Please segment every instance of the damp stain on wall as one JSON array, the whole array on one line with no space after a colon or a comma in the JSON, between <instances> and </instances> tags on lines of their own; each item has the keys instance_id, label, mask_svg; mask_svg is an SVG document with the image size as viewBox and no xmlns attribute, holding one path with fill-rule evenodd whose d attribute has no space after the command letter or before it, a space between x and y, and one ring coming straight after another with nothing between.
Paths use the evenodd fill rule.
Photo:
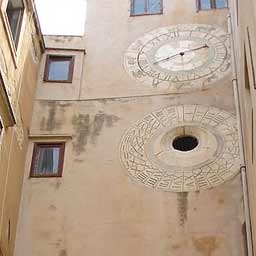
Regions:
<instances>
[{"instance_id":1,"label":"damp stain on wall","mask_svg":"<svg viewBox=\"0 0 256 256\"><path fill-rule=\"evenodd\" d=\"M42 108L47 108L48 110L46 111L47 115L47 116L42 117L41 121L40 122L40 130L43 131L50 131L59 130L63 124L64 123L62 119L63 114L66 112L66 108L71 106L72 105L68 103L64 103L54 101L50 101L46 102L41 102Z\"/></svg>"},{"instance_id":2,"label":"damp stain on wall","mask_svg":"<svg viewBox=\"0 0 256 256\"><path fill-rule=\"evenodd\" d=\"M68 256L67 251L64 249L60 250L60 251L58 256Z\"/></svg>"},{"instance_id":3,"label":"damp stain on wall","mask_svg":"<svg viewBox=\"0 0 256 256\"><path fill-rule=\"evenodd\" d=\"M73 145L73 147L74 151L78 154L80 154L86 150L86 146L88 143L95 144L97 143L97 139L100 135L104 127L109 128L113 127L116 122L121 119L118 117L113 115L109 115L102 112L100 112L94 115L92 114L79 114L74 116L72 120L72 124L74 128L75 134Z\"/></svg>"},{"instance_id":4,"label":"damp stain on wall","mask_svg":"<svg viewBox=\"0 0 256 256\"><path fill-rule=\"evenodd\" d=\"M188 192L182 192L184 193L179 193L178 192L177 197L178 213L179 223L181 226L185 226L184 225L187 220L188 204Z\"/></svg>"}]
</instances>

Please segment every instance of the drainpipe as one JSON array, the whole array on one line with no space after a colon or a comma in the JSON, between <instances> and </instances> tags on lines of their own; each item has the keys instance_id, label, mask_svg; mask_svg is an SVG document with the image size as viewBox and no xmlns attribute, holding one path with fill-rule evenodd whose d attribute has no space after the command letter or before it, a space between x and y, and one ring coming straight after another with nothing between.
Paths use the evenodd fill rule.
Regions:
<instances>
[{"instance_id":1,"label":"drainpipe","mask_svg":"<svg viewBox=\"0 0 256 256\"><path fill-rule=\"evenodd\" d=\"M241 106L239 96L238 84L237 73L236 56L234 46L235 45L234 41L234 37L232 27L232 19L230 14L227 18L228 18L228 31L231 37L231 48L232 70L234 79L232 80L234 97L235 101L237 118L239 138L240 152L241 161L242 161L240 170L242 182L243 198L246 229L247 243L248 252L248 256L252 256L254 255L253 251L253 247L251 227L251 220L249 207L248 188L246 169L245 162L245 157L243 139L243 134L241 118Z\"/></svg>"}]
</instances>

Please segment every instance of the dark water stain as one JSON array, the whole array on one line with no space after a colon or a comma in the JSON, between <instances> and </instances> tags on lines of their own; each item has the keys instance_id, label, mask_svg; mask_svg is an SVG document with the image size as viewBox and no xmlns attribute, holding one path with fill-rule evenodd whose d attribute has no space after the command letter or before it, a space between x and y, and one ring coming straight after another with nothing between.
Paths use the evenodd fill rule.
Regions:
<instances>
[{"instance_id":1,"label":"dark water stain","mask_svg":"<svg viewBox=\"0 0 256 256\"><path fill-rule=\"evenodd\" d=\"M99 136L104 124L105 120L105 115L102 113L98 114L96 114L93 121L91 125L91 141L94 145L96 142L96 138Z\"/></svg>"},{"instance_id":2,"label":"dark water stain","mask_svg":"<svg viewBox=\"0 0 256 256\"><path fill-rule=\"evenodd\" d=\"M105 115L106 126L109 128L113 127L115 125L113 124L120 120L120 118L116 116L112 115Z\"/></svg>"},{"instance_id":3,"label":"dark water stain","mask_svg":"<svg viewBox=\"0 0 256 256\"><path fill-rule=\"evenodd\" d=\"M55 102L52 102L49 106L49 113L48 118L46 124L46 129L50 131L52 131L56 126L57 125L56 120L56 115L57 107Z\"/></svg>"},{"instance_id":4,"label":"dark water stain","mask_svg":"<svg viewBox=\"0 0 256 256\"><path fill-rule=\"evenodd\" d=\"M68 256L67 251L65 249L61 249L63 250L60 250L59 255L60 256Z\"/></svg>"},{"instance_id":5,"label":"dark water stain","mask_svg":"<svg viewBox=\"0 0 256 256\"><path fill-rule=\"evenodd\" d=\"M55 211L57 210L57 207L54 205L50 205L49 208L50 210Z\"/></svg>"},{"instance_id":6,"label":"dark water stain","mask_svg":"<svg viewBox=\"0 0 256 256\"><path fill-rule=\"evenodd\" d=\"M179 218L179 222L181 226L185 226L184 225L187 220L188 204L188 192L181 192L183 193L178 193L177 195L178 211Z\"/></svg>"},{"instance_id":7,"label":"dark water stain","mask_svg":"<svg viewBox=\"0 0 256 256\"><path fill-rule=\"evenodd\" d=\"M86 150L86 146L89 142L95 145L97 143L97 139L100 135L104 127L109 128L113 127L114 125L120 118L116 116L104 114L103 112L100 112L95 115L84 114L80 114L73 117L72 122L75 132L76 135L75 140L73 143L73 147L74 151L78 154L80 154Z\"/></svg>"},{"instance_id":8,"label":"dark water stain","mask_svg":"<svg viewBox=\"0 0 256 256\"><path fill-rule=\"evenodd\" d=\"M79 116L74 116L72 122L73 125L77 136L74 141L73 144L74 151L77 153L80 153L84 151L88 141L88 138L90 130L90 118L89 114L84 115L82 114L77 115Z\"/></svg>"},{"instance_id":9,"label":"dark water stain","mask_svg":"<svg viewBox=\"0 0 256 256\"><path fill-rule=\"evenodd\" d=\"M61 122L57 120L56 116L57 116L58 107L58 103L54 101L50 102L47 102L47 105L43 106L48 108L48 112L47 110L48 115L45 119L45 117L43 117L40 123L40 128L41 130L52 131L55 129L60 129L61 125Z\"/></svg>"}]
</instances>

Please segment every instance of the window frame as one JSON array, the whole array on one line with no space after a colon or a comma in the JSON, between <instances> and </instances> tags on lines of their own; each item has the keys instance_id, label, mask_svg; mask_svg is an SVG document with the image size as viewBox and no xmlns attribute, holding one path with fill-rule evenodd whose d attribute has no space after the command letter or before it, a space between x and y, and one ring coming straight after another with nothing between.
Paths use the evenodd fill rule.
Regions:
<instances>
[{"instance_id":1,"label":"window frame","mask_svg":"<svg viewBox=\"0 0 256 256\"><path fill-rule=\"evenodd\" d=\"M10 0L6 0L1 8L2 13L4 18L4 23L5 27L8 37L13 53L14 56L17 57L17 53L20 43L22 35L22 29L25 18L26 5L24 0L19 0L21 1L23 6L22 11L23 9L21 17L19 20L18 29L18 37L15 39L12 33L11 27L8 16L7 11L8 4Z\"/></svg>"},{"instance_id":2,"label":"window frame","mask_svg":"<svg viewBox=\"0 0 256 256\"><path fill-rule=\"evenodd\" d=\"M144 13L140 14L136 14L134 13L135 1L137 0L131 0L130 3L130 17L142 16L153 15L159 15L163 14L163 0L160 0L161 4L161 8L160 12L156 13L148 13L147 10L147 1L149 0L144 0L145 2L145 8Z\"/></svg>"},{"instance_id":3,"label":"window frame","mask_svg":"<svg viewBox=\"0 0 256 256\"><path fill-rule=\"evenodd\" d=\"M10 21L8 15L7 8L8 10L8 5L11 0L8 0L7 3L5 10L6 15L8 24L9 26L11 37L12 38L16 51L18 48L18 46L20 41L21 35L21 31L24 18L25 9L25 5L23 0L20 0L23 6L22 8L17 8L15 9L20 9L21 11L19 14L19 16L17 24L15 36L13 34L11 27Z\"/></svg>"},{"instance_id":4,"label":"window frame","mask_svg":"<svg viewBox=\"0 0 256 256\"><path fill-rule=\"evenodd\" d=\"M209 9L202 9L201 6L201 1L203 0L197 0L197 10L199 11L203 11L218 10L227 9L229 8L229 4L228 0L226 0L227 4L227 7L223 7L219 8L216 7L216 0L210 0L210 2L211 8Z\"/></svg>"},{"instance_id":5,"label":"window frame","mask_svg":"<svg viewBox=\"0 0 256 256\"><path fill-rule=\"evenodd\" d=\"M32 178L61 178L63 173L64 162L65 148L65 142L35 142L34 145L32 158L30 172L29 177ZM58 162L58 172L53 174L51 174L50 172L46 172L48 173L42 175L34 173L34 165L35 167L37 153L39 152L40 148L50 148L53 147L57 147L61 150L60 151Z\"/></svg>"},{"instance_id":6,"label":"window frame","mask_svg":"<svg viewBox=\"0 0 256 256\"><path fill-rule=\"evenodd\" d=\"M75 60L75 56L73 55L63 55L51 54L47 54L46 56L44 72L44 82L53 83L72 83L73 81L73 77ZM59 59L59 61L63 60L64 59L70 60L68 75L68 79L66 80L53 80L49 79L50 65L52 60L50 59Z\"/></svg>"}]
</instances>

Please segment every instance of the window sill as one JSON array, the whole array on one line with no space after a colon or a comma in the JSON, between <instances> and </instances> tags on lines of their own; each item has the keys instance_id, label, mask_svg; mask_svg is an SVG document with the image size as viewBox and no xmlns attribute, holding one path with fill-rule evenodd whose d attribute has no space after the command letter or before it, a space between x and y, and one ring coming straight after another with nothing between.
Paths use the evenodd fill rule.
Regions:
<instances>
[{"instance_id":1,"label":"window sill","mask_svg":"<svg viewBox=\"0 0 256 256\"><path fill-rule=\"evenodd\" d=\"M30 175L29 178L62 178L62 174L50 175L52 174L48 174L46 175Z\"/></svg>"},{"instance_id":2,"label":"window sill","mask_svg":"<svg viewBox=\"0 0 256 256\"><path fill-rule=\"evenodd\" d=\"M130 17L135 17L146 16L159 15L163 15L163 12L158 12L160 13L151 13L137 14L130 14Z\"/></svg>"},{"instance_id":3,"label":"window sill","mask_svg":"<svg viewBox=\"0 0 256 256\"><path fill-rule=\"evenodd\" d=\"M74 82L71 80L50 80L44 79L43 82L46 83L60 83L71 84Z\"/></svg>"},{"instance_id":4,"label":"window sill","mask_svg":"<svg viewBox=\"0 0 256 256\"><path fill-rule=\"evenodd\" d=\"M47 141L51 141L53 140L59 142L65 142L69 140L72 140L73 136L70 134L30 134L29 137L30 140L35 141L43 142Z\"/></svg>"},{"instance_id":5,"label":"window sill","mask_svg":"<svg viewBox=\"0 0 256 256\"><path fill-rule=\"evenodd\" d=\"M225 10L229 10L229 7L225 7L221 8L217 8L205 9L197 9L197 12L201 12L216 11Z\"/></svg>"}]
</instances>

